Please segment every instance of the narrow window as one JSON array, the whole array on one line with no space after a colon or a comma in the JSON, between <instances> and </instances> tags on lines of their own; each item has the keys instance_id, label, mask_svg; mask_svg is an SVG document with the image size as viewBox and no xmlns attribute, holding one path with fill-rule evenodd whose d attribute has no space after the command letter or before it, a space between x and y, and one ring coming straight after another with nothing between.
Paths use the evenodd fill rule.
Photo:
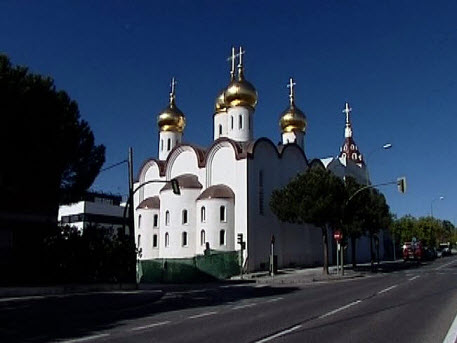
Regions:
<instances>
[{"instance_id":1,"label":"narrow window","mask_svg":"<svg viewBox=\"0 0 457 343\"><path fill-rule=\"evenodd\" d=\"M205 222L206 220L206 209L203 205L203 207L201 207L201 222Z\"/></svg>"},{"instance_id":2,"label":"narrow window","mask_svg":"<svg viewBox=\"0 0 457 343\"><path fill-rule=\"evenodd\" d=\"M233 131L234 125L234 118L232 114L231 119L231 128Z\"/></svg>"},{"instance_id":3,"label":"narrow window","mask_svg":"<svg viewBox=\"0 0 457 343\"><path fill-rule=\"evenodd\" d=\"M165 224L167 227L170 223L170 214L168 210L167 210L165 214Z\"/></svg>"},{"instance_id":4,"label":"narrow window","mask_svg":"<svg viewBox=\"0 0 457 343\"><path fill-rule=\"evenodd\" d=\"M182 224L187 224L188 222L188 212L187 210L183 210L182 213Z\"/></svg>"},{"instance_id":5,"label":"narrow window","mask_svg":"<svg viewBox=\"0 0 457 343\"><path fill-rule=\"evenodd\" d=\"M182 235L182 245L183 247L187 246L187 232L183 232Z\"/></svg>"},{"instance_id":6,"label":"narrow window","mask_svg":"<svg viewBox=\"0 0 457 343\"><path fill-rule=\"evenodd\" d=\"M163 151L163 139L161 139L160 142L160 150Z\"/></svg>"},{"instance_id":7,"label":"narrow window","mask_svg":"<svg viewBox=\"0 0 457 343\"><path fill-rule=\"evenodd\" d=\"M155 234L153 236L153 248L157 248L158 244L158 236L159 235Z\"/></svg>"},{"instance_id":8,"label":"narrow window","mask_svg":"<svg viewBox=\"0 0 457 343\"><path fill-rule=\"evenodd\" d=\"M137 248L140 249L141 241L141 235L138 235L137 242Z\"/></svg>"},{"instance_id":9,"label":"narrow window","mask_svg":"<svg viewBox=\"0 0 457 343\"><path fill-rule=\"evenodd\" d=\"M153 218L153 227L157 227L158 225L158 216L156 213Z\"/></svg>"},{"instance_id":10,"label":"narrow window","mask_svg":"<svg viewBox=\"0 0 457 343\"><path fill-rule=\"evenodd\" d=\"M222 125L219 125L219 135L222 135Z\"/></svg>"},{"instance_id":11,"label":"narrow window","mask_svg":"<svg viewBox=\"0 0 457 343\"><path fill-rule=\"evenodd\" d=\"M167 143L167 150L169 151L171 148L171 140L172 139L168 138Z\"/></svg>"},{"instance_id":12,"label":"narrow window","mask_svg":"<svg viewBox=\"0 0 457 343\"><path fill-rule=\"evenodd\" d=\"M247 126L248 131L250 128L250 119L251 121L250 117L248 117Z\"/></svg>"},{"instance_id":13,"label":"narrow window","mask_svg":"<svg viewBox=\"0 0 457 343\"><path fill-rule=\"evenodd\" d=\"M357 154L355 153L352 154L352 159L356 160L357 158Z\"/></svg>"},{"instance_id":14,"label":"narrow window","mask_svg":"<svg viewBox=\"0 0 457 343\"><path fill-rule=\"evenodd\" d=\"M206 241L206 235L205 230L201 230L200 241L200 243L202 246L205 245Z\"/></svg>"},{"instance_id":15,"label":"narrow window","mask_svg":"<svg viewBox=\"0 0 457 343\"><path fill-rule=\"evenodd\" d=\"M141 220L142 216L140 214L138 217L138 229L142 228L141 227Z\"/></svg>"},{"instance_id":16,"label":"narrow window","mask_svg":"<svg viewBox=\"0 0 457 343\"><path fill-rule=\"evenodd\" d=\"M239 129L242 129L242 115L239 115Z\"/></svg>"},{"instance_id":17,"label":"narrow window","mask_svg":"<svg viewBox=\"0 0 457 343\"><path fill-rule=\"evenodd\" d=\"M225 222L226 220L226 207L224 206L220 206L220 220L221 222Z\"/></svg>"},{"instance_id":18,"label":"narrow window","mask_svg":"<svg viewBox=\"0 0 457 343\"><path fill-rule=\"evenodd\" d=\"M259 196L258 200L259 202L259 214L262 215L264 214L264 181L263 172L261 169L259 172L259 188L258 192Z\"/></svg>"},{"instance_id":19,"label":"narrow window","mask_svg":"<svg viewBox=\"0 0 457 343\"><path fill-rule=\"evenodd\" d=\"M169 235L167 232L165 235L165 247L168 247L169 245Z\"/></svg>"},{"instance_id":20,"label":"narrow window","mask_svg":"<svg viewBox=\"0 0 457 343\"><path fill-rule=\"evenodd\" d=\"M220 230L219 241L219 242L221 246L224 245L225 245L225 230Z\"/></svg>"}]
</instances>

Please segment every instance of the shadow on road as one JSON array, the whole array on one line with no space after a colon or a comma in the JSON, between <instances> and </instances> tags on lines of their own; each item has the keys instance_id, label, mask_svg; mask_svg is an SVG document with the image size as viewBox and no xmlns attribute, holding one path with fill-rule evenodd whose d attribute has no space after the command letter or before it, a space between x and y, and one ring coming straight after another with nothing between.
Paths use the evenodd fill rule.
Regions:
<instances>
[{"instance_id":1,"label":"shadow on road","mask_svg":"<svg viewBox=\"0 0 457 343\"><path fill-rule=\"evenodd\" d=\"M150 291L99 293L75 295L55 296L38 299L4 302L0 304L0 342L45 342L69 338L88 336L100 331L114 328L124 321L131 320L167 312L208 306L221 305L239 300L274 296L293 292L298 289L294 287L273 288L267 287L257 288L252 285L245 285L238 287L229 284L209 286L203 289L186 290L181 286L178 290L170 288L168 292Z\"/></svg>"}]
</instances>

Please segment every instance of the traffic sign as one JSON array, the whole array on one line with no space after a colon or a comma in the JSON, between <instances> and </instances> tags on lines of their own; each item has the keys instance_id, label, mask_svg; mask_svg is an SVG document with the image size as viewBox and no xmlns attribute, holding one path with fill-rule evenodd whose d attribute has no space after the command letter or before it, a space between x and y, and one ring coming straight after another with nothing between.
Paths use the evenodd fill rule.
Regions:
<instances>
[{"instance_id":1,"label":"traffic sign","mask_svg":"<svg viewBox=\"0 0 457 343\"><path fill-rule=\"evenodd\" d=\"M339 242L340 241L342 240L343 236L342 232L339 230L335 230L333 236L335 240Z\"/></svg>"}]
</instances>

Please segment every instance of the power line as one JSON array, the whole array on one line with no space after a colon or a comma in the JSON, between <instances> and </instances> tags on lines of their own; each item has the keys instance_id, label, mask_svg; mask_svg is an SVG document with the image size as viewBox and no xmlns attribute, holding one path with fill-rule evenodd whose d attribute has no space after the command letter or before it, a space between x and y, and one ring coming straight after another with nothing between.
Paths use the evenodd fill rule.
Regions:
<instances>
[{"instance_id":1,"label":"power line","mask_svg":"<svg viewBox=\"0 0 457 343\"><path fill-rule=\"evenodd\" d=\"M121 161L117 163L111 165L107 167L100 170L100 172L103 172L113 168L120 165L129 162L126 160L122 160L124 161Z\"/></svg>"}]
</instances>

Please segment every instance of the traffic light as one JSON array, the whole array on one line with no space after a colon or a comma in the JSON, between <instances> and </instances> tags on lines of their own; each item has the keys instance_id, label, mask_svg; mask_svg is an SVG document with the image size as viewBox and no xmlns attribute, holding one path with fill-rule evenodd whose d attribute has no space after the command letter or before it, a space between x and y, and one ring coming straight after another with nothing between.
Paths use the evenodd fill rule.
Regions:
<instances>
[{"instance_id":1,"label":"traffic light","mask_svg":"<svg viewBox=\"0 0 457 343\"><path fill-rule=\"evenodd\" d=\"M178 180L175 178L170 180L172 188L173 193L177 195L178 195L182 194L180 192L180 188Z\"/></svg>"},{"instance_id":2,"label":"traffic light","mask_svg":"<svg viewBox=\"0 0 457 343\"><path fill-rule=\"evenodd\" d=\"M243 234L239 233L237 236L237 243L241 245L242 245L243 241Z\"/></svg>"},{"instance_id":3,"label":"traffic light","mask_svg":"<svg viewBox=\"0 0 457 343\"><path fill-rule=\"evenodd\" d=\"M405 193L406 191L406 177L401 177L397 179L397 183L398 191L401 193Z\"/></svg>"}]
</instances>

